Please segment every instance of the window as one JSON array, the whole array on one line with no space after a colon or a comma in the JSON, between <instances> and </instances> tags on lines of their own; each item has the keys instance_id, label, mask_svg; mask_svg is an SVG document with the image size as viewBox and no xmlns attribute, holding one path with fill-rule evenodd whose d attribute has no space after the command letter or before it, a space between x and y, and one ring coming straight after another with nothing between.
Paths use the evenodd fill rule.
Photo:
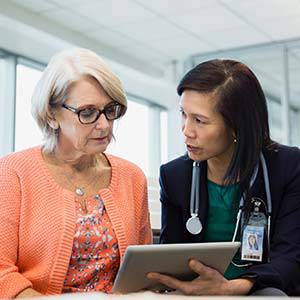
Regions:
<instances>
[{"instance_id":1,"label":"window","mask_svg":"<svg viewBox=\"0 0 300 300\"><path fill-rule=\"evenodd\" d=\"M300 124L300 116L299 109L291 109L289 114L290 116L290 126L291 140L291 144L299 147L300 145L300 130L299 132Z\"/></svg>"},{"instance_id":2,"label":"window","mask_svg":"<svg viewBox=\"0 0 300 300\"><path fill-rule=\"evenodd\" d=\"M281 108L281 104L271 99L267 98L268 112L269 117L270 135L271 139L277 142L281 143L283 138L282 135L282 129Z\"/></svg>"},{"instance_id":3,"label":"window","mask_svg":"<svg viewBox=\"0 0 300 300\"><path fill-rule=\"evenodd\" d=\"M15 151L35 146L41 144L42 140L42 135L36 123L31 115L31 97L35 86L41 75L41 71L18 63L17 68L16 93L15 132Z\"/></svg>"},{"instance_id":4,"label":"window","mask_svg":"<svg viewBox=\"0 0 300 300\"><path fill-rule=\"evenodd\" d=\"M6 85L5 84L5 71L4 58L3 60L0 56L0 83L5 86L1 86L0 91L0 103L2 108L4 108L6 107L6 100L5 89ZM0 156L7 154L7 152L3 144L6 142L5 134L7 134L7 131L5 127L6 123L5 121L1 120L3 117L4 110L2 109L2 111L0 111L0 118L1 116L0 123L1 121L0 128L0 139L2 143L0 143L1 147L0 152Z\"/></svg>"},{"instance_id":5,"label":"window","mask_svg":"<svg viewBox=\"0 0 300 300\"><path fill-rule=\"evenodd\" d=\"M1 51L0 54L0 82L2 83L4 82L5 74L4 63L4 59L1 58ZM3 97L3 88L1 88L0 91L0 97Z\"/></svg>"},{"instance_id":6,"label":"window","mask_svg":"<svg viewBox=\"0 0 300 300\"><path fill-rule=\"evenodd\" d=\"M114 135L116 140L112 142L108 149L108 152L126 159L135 163L147 174L149 173L149 106L135 102L128 100L128 108L126 113L123 118L115 122L114 127ZM151 145L151 147L155 147L155 145Z\"/></svg>"},{"instance_id":7,"label":"window","mask_svg":"<svg viewBox=\"0 0 300 300\"><path fill-rule=\"evenodd\" d=\"M128 100L128 109L124 117L115 123L114 133L116 141L111 143L109 147L108 152L116 155L135 163L143 170L147 177L148 187L148 194L150 213L152 228L156 229L160 229L160 212L159 191L158 176L160 163L167 161L167 113L156 106L144 104ZM154 124L155 121L160 124Z\"/></svg>"},{"instance_id":8,"label":"window","mask_svg":"<svg viewBox=\"0 0 300 300\"><path fill-rule=\"evenodd\" d=\"M300 70L300 45L296 44L295 46L290 48L288 53L289 53L288 61L289 73L288 77L289 81L289 85L290 91L289 89L290 102L292 106L289 112L290 129L291 145L294 145L300 147L300 76L299 78Z\"/></svg>"},{"instance_id":9,"label":"window","mask_svg":"<svg viewBox=\"0 0 300 300\"><path fill-rule=\"evenodd\" d=\"M168 160L168 116L167 111L163 110L160 114L161 140L161 163L166 163Z\"/></svg>"},{"instance_id":10,"label":"window","mask_svg":"<svg viewBox=\"0 0 300 300\"><path fill-rule=\"evenodd\" d=\"M0 102L1 106L0 117L0 156L5 155L12 152L14 149L14 140L15 118L15 82L16 72L15 68L16 62L15 56L7 54L6 55L2 55L2 59L0 61L0 78L1 82L0 95Z\"/></svg>"}]
</instances>

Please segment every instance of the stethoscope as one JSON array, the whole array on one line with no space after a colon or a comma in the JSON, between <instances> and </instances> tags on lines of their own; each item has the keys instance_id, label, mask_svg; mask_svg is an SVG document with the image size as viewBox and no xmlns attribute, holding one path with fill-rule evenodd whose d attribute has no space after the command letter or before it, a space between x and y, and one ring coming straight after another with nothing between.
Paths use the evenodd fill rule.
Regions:
<instances>
[{"instance_id":1,"label":"stethoscope","mask_svg":"<svg viewBox=\"0 0 300 300\"><path fill-rule=\"evenodd\" d=\"M200 198L199 184L200 174L200 161L194 161L193 164L192 183L191 188L190 207L190 211L191 217L187 220L186 224L186 228L191 234L196 235L201 232L203 227L200 219L198 215L199 210ZM262 167L263 172L265 189L267 200L267 206L266 210L268 215L267 218L267 229L268 247L268 251L270 247L270 227L272 207L269 178L265 159L262 153L260 153L260 160ZM238 229L241 219L243 209L244 205L244 200L246 197L245 191L240 200L239 207L236 224L233 236L232 241L235 241ZM251 177L250 182L250 188L252 187L256 179L258 172L258 164L257 164Z\"/></svg>"}]
</instances>

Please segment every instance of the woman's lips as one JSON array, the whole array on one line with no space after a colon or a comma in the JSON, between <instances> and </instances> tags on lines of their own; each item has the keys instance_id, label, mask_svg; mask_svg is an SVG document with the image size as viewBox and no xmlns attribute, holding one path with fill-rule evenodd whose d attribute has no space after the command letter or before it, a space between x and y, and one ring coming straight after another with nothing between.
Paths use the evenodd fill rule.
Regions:
<instances>
[{"instance_id":1,"label":"woman's lips","mask_svg":"<svg viewBox=\"0 0 300 300\"><path fill-rule=\"evenodd\" d=\"M200 150L198 149L200 148L189 145L186 145L188 152L192 152L192 153L197 152Z\"/></svg>"},{"instance_id":2,"label":"woman's lips","mask_svg":"<svg viewBox=\"0 0 300 300\"><path fill-rule=\"evenodd\" d=\"M108 139L108 138L106 135L105 137L93 138L92 140L96 141L100 143L106 143Z\"/></svg>"}]
</instances>

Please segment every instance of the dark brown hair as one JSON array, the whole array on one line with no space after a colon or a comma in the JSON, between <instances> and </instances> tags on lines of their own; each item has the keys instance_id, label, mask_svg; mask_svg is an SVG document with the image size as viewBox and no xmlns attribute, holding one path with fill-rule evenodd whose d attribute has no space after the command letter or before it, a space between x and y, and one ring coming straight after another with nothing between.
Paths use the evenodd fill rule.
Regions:
<instances>
[{"instance_id":1,"label":"dark brown hair","mask_svg":"<svg viewBox=\"0 0 300 300\"><path fill-rule=\"evenodd\" d=\"M239 62L231 60L211 60L198 65L188 72L181 80L176 90L180 96L186 90L194 90L203 93L214 93L217 99L216 108L223 118L226 126L233 129L237 141L235 151L224 178L224 182L229 183L235 183L239 180L242 185L243 189L248 189L251 176L255 167L259 160L259 154L265 148L271 146L272 142L270 138L267 106L265 96L258 80L252 71L245 65Z\"/></svg>"}]
</instances>

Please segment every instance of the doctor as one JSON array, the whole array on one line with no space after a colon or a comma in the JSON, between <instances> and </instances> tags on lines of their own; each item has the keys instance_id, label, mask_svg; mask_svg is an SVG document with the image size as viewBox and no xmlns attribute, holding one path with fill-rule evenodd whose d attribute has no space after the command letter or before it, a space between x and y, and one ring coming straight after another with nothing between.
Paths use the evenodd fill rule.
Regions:
<instances>
[{"instance_id":1,"label":"doctor","mask_svg":"<svg viewBox=\"0 0 300 300\"><path fill-rule=\"evenodd\" d=\"M243 244L224 275L196 260L189 260L189 267L200 276L188 283L159 273L149 273L147 277L165 284L179 293L194 295L279 295L291 294L296 287L300 285L300 152L298 148L281 145L271 140L269 130L267 106L265 97L257 78L246 65L232 60L213 60L200 64L186 74L180 82L177 90L180 97L180 109L182 120L182 129L185 139L187 154L161 166L160 173L162 213L161 243L183 243L216 242L238 240ZM248 236L256 236L258 248L253 249L248 246Z\"/></svg>"}]
</instances>

